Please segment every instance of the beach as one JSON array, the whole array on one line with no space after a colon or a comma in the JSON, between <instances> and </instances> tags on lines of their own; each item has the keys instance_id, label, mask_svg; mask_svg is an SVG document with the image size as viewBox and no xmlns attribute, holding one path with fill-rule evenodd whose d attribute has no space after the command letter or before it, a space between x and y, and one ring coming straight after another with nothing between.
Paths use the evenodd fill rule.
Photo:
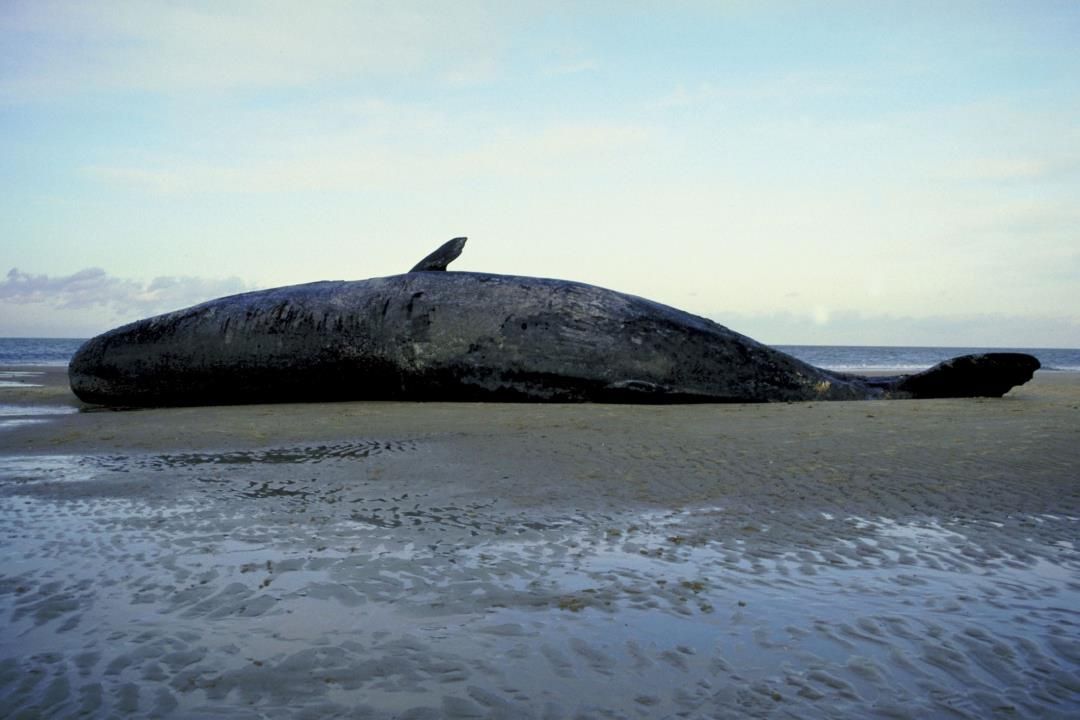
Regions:
<instances>
[{"instance_id":1,"label":"beach","mask_svg":"<svg viewBox=\"0 0 1080 720\"><path fill-rule=\"evenodd\" d=\"M1044 372L1000 399L657 406L362 402L125 410L86 409L70 394L63 367L0 367L0 618L0 704L14 717L660 718L665 717L1072 718L1080 710L1080 372Z\"/></svg>"}]
</instances>

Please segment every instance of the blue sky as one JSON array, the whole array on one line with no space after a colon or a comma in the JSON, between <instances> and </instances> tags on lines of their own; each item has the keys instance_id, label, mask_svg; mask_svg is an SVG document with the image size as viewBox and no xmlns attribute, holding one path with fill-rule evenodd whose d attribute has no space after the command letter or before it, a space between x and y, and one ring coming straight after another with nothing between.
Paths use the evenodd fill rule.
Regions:
<instances>
[{"instance_id":1,"label":"blue sky","mask_svg":"<svg viewBox=\"0 0 1080 720\"><path fill-rule=\"evenodd\" d=\"M87 336L140 317L241 290L326 279L355 279L401 272L447 238L467 234L471 241L454 269L562 277L589 282L676 305L772 343L1080 347L1080 10L1077 2L484 2L62 2L0 1L0 217L0 335Z\"/></svg>"}]
</instances>

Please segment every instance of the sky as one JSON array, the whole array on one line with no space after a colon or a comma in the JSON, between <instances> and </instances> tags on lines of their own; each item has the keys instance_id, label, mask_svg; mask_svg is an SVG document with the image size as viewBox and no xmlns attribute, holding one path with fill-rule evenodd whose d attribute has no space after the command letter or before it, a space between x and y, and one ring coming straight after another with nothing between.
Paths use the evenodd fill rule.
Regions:
<instances>
[{"instance_id":1,"label":"sky","mask_svg":"<svg viewBox=\"0 0 1080 720\"><path fill-rule=\"evenodd\" d=\"M444 241L463 234L471 239L452 269L573 279L665 302L769 343L1080 348L1080 3L1073 1L695 1L339 2L0 1L0 336L87 337L126 322L235 292L327 279L358 279L402 273Z\"/></svg>"}]
</instances>

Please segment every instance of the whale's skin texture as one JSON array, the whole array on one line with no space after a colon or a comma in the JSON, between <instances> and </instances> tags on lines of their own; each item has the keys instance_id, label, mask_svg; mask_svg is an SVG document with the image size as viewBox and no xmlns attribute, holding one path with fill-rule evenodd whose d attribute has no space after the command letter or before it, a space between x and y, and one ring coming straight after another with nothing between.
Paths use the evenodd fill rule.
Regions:
<instances>
[{"instance_id":1,"label":"whale's skin texture","mask_svg":"<svg viewBox=\"0 0 1080 720\"><path fill-rule=\"evenodd\" d=\"M866 398L867 390L858 382L841 379L708 320L649 300L576 282L467 272L413 272L401 275L357 281L328 281L234 295L133 323L92 338L77 351L68 368L72 389L84 402L115 405L213 404L338 399L708 402Z\"/></svg>"},{"instance_id":2,"label":"whale's skin texture","mask_svg":"<svg viewBox=\"0 0 1080 720\"><path fill-rule=\"evenodd\" d=\"M86 403L119 406L161 406L370 399L405 400L676 403L681 402L759 402L918 397L901 384L919 376L875 380L821 370L706 319L645 299L578 282L469 272L421 271L357 281L325 281L234 295L128 324L88 340L74 355L68 368L72 391ZM1012 374L1027 380L1038 366L1036 359L1028 357Z\"/></svg>"}]
</instances>

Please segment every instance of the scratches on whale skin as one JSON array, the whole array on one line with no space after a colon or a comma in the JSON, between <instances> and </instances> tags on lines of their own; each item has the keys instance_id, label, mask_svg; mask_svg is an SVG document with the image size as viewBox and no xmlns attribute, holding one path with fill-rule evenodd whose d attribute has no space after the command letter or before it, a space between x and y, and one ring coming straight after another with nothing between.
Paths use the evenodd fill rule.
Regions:
<instances>
[{"instance_id":1,"label":"scratches on whale skin","mask_svg":"<svg viewBox=\"0 0 1080 720\"><path fill-rule=\"evenodd\" d=\"M423 291L417 291L412 294L406 306L406 316L408 319L412 319L414 312L415 301L423 297L424 293Z\"/></svg>"},{"instance_id":2,"label":"scratches on whale skin","mask_svg":"<svg viewBox=\"0 0 1080 720\"><path fill-rule=\"evenodd\" d=\"M412 294L405 308L410 337L415 342L425 342L429 340L431 327L434 322L436 307L422 301L425 293L421 290Z\"/></svg>"},{"instance_id":3,"label":"scratches on whale skin","mask_svg":"<svg viewBox=\"0 0 1080 720\"><path fill-rule=\"evenodd\" d=\"M287 300L278 304L273 308L269 314L279 321L286 321L292 319L293 311L291 305Z\"/></svg>"}]
</instances>

